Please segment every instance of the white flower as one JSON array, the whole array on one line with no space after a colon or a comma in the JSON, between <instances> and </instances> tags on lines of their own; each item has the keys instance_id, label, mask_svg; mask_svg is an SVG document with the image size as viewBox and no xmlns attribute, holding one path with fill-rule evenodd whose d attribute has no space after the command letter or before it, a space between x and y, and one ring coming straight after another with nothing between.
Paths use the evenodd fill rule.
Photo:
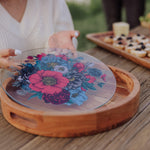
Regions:
<instances>
[{"instance_id":1,"label":"white flower","mask_svg":"<svg viewBox=\"0 0 150 150\"><path fill-rule=\"evenodd\" d=\"M68 68L64 66L57 65L54 67L54 71L61 72L62 74L66 74L68 72Z\"/></svg>"}]
</instances>

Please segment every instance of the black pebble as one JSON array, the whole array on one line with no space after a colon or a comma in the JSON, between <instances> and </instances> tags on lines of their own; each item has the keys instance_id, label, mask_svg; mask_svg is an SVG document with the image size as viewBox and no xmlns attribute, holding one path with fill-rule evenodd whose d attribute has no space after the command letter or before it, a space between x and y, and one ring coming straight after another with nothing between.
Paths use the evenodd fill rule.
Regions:
<instances>
[{"instance_id":1,"label":"black pebble","mask_svg":"<svg viewBox=\"0 0 150 150\"><path fill-rule=\"evenodd\" d=\"M147 48L143 45L140 47L143 49Z\"/></svg>"},{"instance_id":2,"label":"black pebble","mask_svg":"<svg viewBox=\"0 0 150 150\"><path fill-rule=\"evenodd\" d=\"M137 48L134 50L138 51L141 51L141 48Z\"/></svg>"},{"instance_id":3,"label":"black pebble","mask_svg":"<svg viewBox=\"0 0 150 150\"><path fill-rule=\"evenodd\" d=\"M121 36L125 36L125 34L121 34Z\"/></svg>"},{"instance_id":4,"label":"black pebble","mask_svg":"<svg viewBox=\"0 0 150 150\"><path fill-rule=\"evenodd\" d=\"M123 39L121 38L120 36L117 40L119 41Z\"/></svg>"},{"instance_id":5,"label":"black pebble","mask_svg":"<svg viewBox=\"0 0 150 150\"><path fill-rule=\"evenodd\" d=\"M128 37L125 39L130 40L132 39L132 37Z\"/></svg>"},{"instance_id":6,"label":"black pebble","mask_svg":"<svg viewBox=\"0 0 150 150\"><path fill-rule=\"evenodd\" d=\"M140 42L139 45L144 45L144 43L142 42Z\"/></svg>"},{"instance_id":7,"label":"black pebble","mask_svg":"<svg viewBox=\"0 0 150 150\"><path fill-rule=\"evenodd\" d=\"M132 44L127 45L130 47L131 47L134 45Z\"/></svg>"},{"instance_id":8,"label":"black pebble","mask_svg":"<svg viewBox=\"0 0 150 150\"><path fill-rule=\"evenodd\" d=\"M124 44L122 42L118 42L119 45Z\"/></svg>"}]
</instances>

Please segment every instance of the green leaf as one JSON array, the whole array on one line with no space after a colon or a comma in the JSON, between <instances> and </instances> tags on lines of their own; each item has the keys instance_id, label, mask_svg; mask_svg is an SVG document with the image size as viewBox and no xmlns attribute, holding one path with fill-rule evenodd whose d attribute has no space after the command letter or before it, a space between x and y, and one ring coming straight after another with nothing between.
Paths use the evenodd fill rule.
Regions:
<instances>
[{"instance_id":1,"label":"green leaf","mask_svg":"<svg viewBox=\"0 0 150 150\"><path fill-rule=\"evenodd\" d=\"M35 97L38 97L38 93L34 94L27 99L29 100Z\"/></svg>"},{"instance_id":2,"label":"green leaf","mask_svg":"<svg viewBox=\"0 0 150 150\"><path fill-rule=\"evenodd\" d=\"M92 90L96 90L96 88L95 88L93 83L83 82L84 87L83 88L87 90L88 90L88 88Z\"/></svg>"},{"instance_id":3,"label":"green leaf","mask_svg":"<svg viewBox=\"0 0 150 150\"><path fill-rule=\"evenodd\" d=\"M101 89L103 87L105 83L101 82L97 84Z\"/></svg>"},{"instance_id":4,"label":"green leaf","mask_svg":"<svg viewBox=\"0 0 150 150\"><path fill-rule=\"evenodd\" d=\"M43 95L40 91L38 94L38 98L41 100Z\"/></svg>"},{"instance_id":5,"label":"green leaf","mask_svg":"<svg viewBox=\"0 0 150 150\"><path fill-rule=\"evenodd\" d=\"M88 89L86 85L84 81L82 84L82 86L85 90L89 90Z\"/></svg>"}]
</instances>

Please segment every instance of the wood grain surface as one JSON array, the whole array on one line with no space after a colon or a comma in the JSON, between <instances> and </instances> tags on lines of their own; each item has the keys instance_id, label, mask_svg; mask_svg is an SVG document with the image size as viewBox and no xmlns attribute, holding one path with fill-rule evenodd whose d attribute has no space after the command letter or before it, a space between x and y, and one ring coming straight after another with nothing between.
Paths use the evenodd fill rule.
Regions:
<instances>
[{"instance_id":1,"label":"wood grain surface","mask_svg":"<svg viewBox=\"0 0 150 150\"><path fill-rule=\"evenodd\" d=\"M112 65L123 69L130 72L135 75L141 84L140 103L138 112L133 118L123 125L107 132L100 133L95 135L75 138L52 138L32 135L17 129L8 123L4 118L0 108L0 150L58 150L142 150L149 150L150 148L150 90L150 70L140 66L136 64L131 61L109 52L102 48L98 47L87 51L88 53L96 57L108 65ZM149 34L149 30L141 27L137 27L133 32L144 34Z\"/></svg>"}]
</instances>

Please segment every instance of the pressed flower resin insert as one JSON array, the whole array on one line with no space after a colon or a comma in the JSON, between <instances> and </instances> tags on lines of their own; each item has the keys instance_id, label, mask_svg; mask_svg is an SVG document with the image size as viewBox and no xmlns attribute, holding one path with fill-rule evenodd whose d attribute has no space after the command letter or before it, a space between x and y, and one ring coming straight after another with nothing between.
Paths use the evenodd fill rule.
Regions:
<instances>
[{"instance_id":1,"label":"pressed flower resin insert","mask_svg":"<svg viewBox=\"0 0 150 150\"><path fill-rule=\"evenodd\" d=\"M58 111L75 110L91 110L99 107L103 105L111 99L115 91L116 87L116 82L112 72L107 66L95 58L84 53L78 52L78 58L71 57L70 53L65 54L60 52L59 54L49 52L45 52L45 49L42 49L37 52L34 49L30 56L26 51L20 60L22 60L20 65L21 69L17 70L17 74L13 75L11 82L7 86L6 90L8 95L15 101L27 107L34 109L45 110L49 109Z\"/></svg>"}]
</instances>

